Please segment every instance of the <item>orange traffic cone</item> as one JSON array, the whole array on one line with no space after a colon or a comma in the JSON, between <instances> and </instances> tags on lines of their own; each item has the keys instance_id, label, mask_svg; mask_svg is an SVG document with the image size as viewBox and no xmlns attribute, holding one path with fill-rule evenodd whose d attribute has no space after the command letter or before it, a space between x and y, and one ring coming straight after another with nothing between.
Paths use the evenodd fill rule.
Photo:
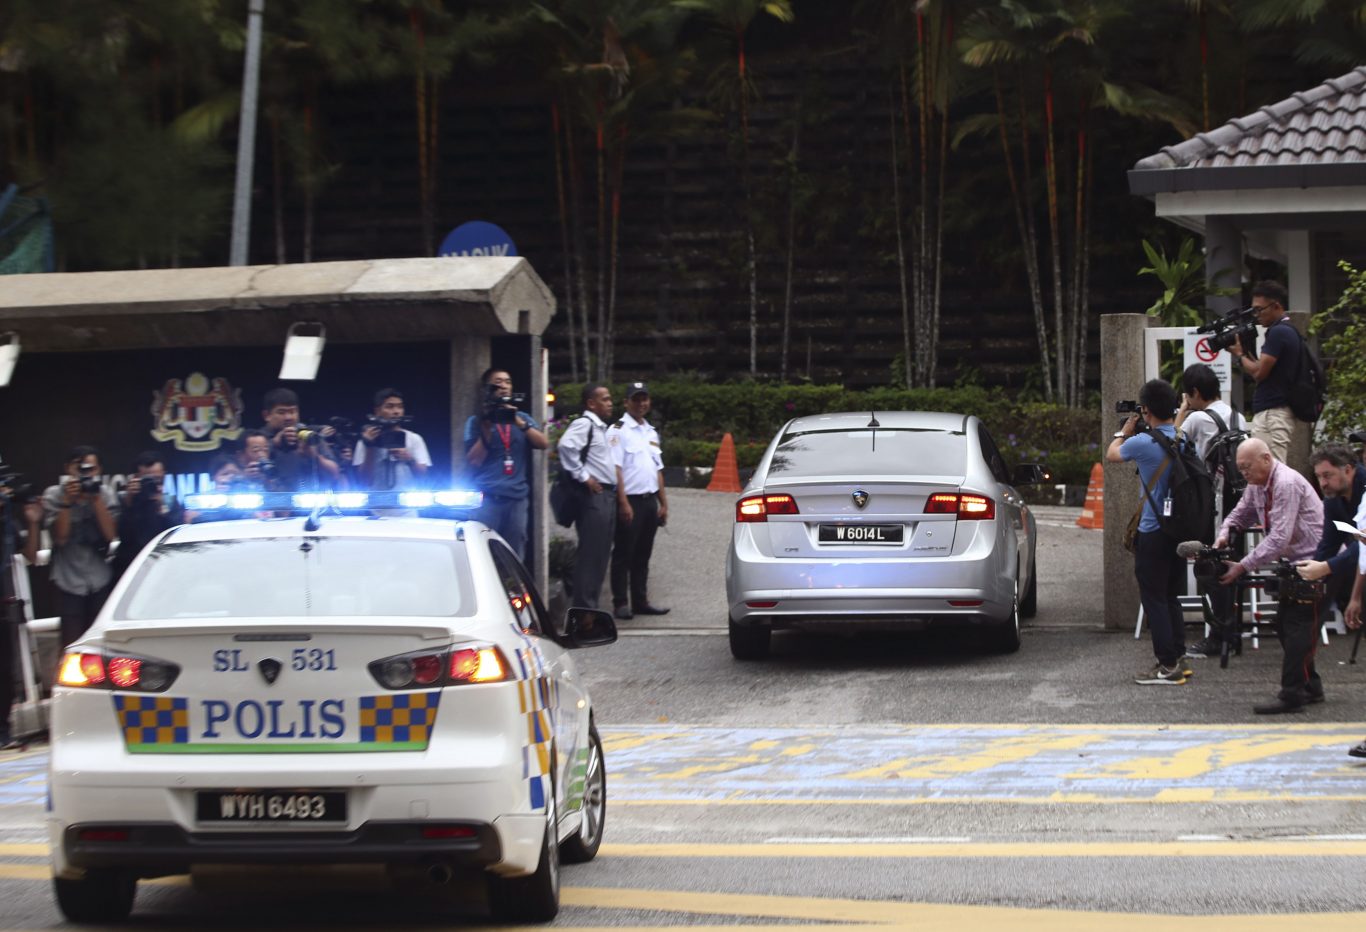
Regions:
<instances>
[{"instance_id":1,"label":"orange traffic cone","mask_svg":"<svg viewBox=\"0 0 1366 932\"><path fill-rule=\"evenodd\" d=\"M726 433L720 445L707 491L717 492L740 493L743 489L739 477L734 441L731 433Z\"/></svg>"},{"instance_id":2,"label":"orange traffic cone","mask_svg":"<svg viewBox=\"0 0 1366 932\"><path fill-rule=\"evenodd\" d=\"M1091 472L1085 501L1081 515L1076 522L1079 527L1094 529L1103 529L1104 525L1103 499L1104 473L1102 464L1095 463Z\"/></svg>"}]
</instances>

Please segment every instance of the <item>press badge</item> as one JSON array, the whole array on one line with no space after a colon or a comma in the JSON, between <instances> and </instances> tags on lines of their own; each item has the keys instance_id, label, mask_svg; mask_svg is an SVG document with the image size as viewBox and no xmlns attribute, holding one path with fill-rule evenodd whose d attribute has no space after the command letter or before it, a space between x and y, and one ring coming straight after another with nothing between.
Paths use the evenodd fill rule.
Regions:
<instances>
[{"instance_id":1,"label":"press badge","mask_svg":"<svg viewBox=\"0 0 1366 932\"><path fill-rule=\"evenodd\" d=\"M1164 499L1162 511L1163 517L1171 517L1172 513L1172 499L1169 493Z\"/></svg>"}]
</instances>

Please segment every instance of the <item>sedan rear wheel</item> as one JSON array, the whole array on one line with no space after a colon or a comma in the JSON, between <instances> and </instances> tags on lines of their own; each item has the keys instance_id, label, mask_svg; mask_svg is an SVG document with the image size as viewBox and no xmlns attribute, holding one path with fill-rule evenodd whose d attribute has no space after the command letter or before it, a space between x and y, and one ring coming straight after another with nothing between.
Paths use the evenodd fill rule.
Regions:
<instances>
[{"instance_id":1,"label":"sedan rear wheel","mask_svg":"<svg viewBox=\"0 0 1366 932\"><path fill-rule=\"evenodd\" d=\"M765 625L738 625L733 618L729 620L729 638L730 648L734 658L746 661L765 659L769 653L771 638L771 629Z\"/></svg>"},{"instance_id":2,"label":"sedan rear wheel","mask_svg":"<svg viewBox=\"0 0 1366 932\"><path fill-rule=\"evenodd\" d=\"M494 919L501 922L536 923L552 921L558 913L560 896L559 846L556 842L556 809L553 788L547 806L547 818L539 862L535 873L521 877L501 877L490 874L488 878L488 895L490 911Z\"/></svg>"},{"instance_id":3,"label":"sedan rear wheel","mask_svg":"<svg viewBox=\"0 0 1366 932\"><path fill-rule=\"evenodd\" d=\"M1020 618L1019 581L1017 575L1011 613L1006 622L994 628L989 630L989 644L993 652L1004 654L1016 653L1022 644L1021 635Z\"/></svg>"},{"instance_id":4,"label":"sedan rear wheel","mask_svg":"<svg viewBox=\"0 0 1366 932\"><path fill-rule=\"evenodd\" d=\"M1037 565L1034 565L1030 581L1020 606L1019 612L1022 618L1034 618L1037 613L1037 592L1038 586Z\"/></svg>"},{"instance_id":5,"label":"sedan rear wheel","mask_svg":"<svg viewBox=\"0 0 1366 932\"><path fill-rule=\"evenodd\" d=\"M591 860L596 856L602 841L605 822L606 798L605 765L601 741L595 724L591 724L589 734L589 752L584 779L584 792L579 828L575 834L565 840L560 847L561 860L565 863L583 863Z\"/></svg>"}]
</instances>

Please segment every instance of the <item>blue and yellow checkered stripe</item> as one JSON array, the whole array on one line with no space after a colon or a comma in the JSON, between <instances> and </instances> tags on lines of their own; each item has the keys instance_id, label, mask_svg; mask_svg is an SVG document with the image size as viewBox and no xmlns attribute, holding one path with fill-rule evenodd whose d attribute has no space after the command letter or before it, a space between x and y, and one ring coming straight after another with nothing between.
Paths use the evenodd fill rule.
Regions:
<instances>
[{"instance_id":1,"label":"blue and yellow checkered stripe","mask_svg":"<svg viewBox=\"0 0 1366 932\"><path fill-rule=\"evenodd\" d=\"M150 745L180 745L189 743L189 715L188 700L183 698L160 697L116 694L113 698L115 712L127 746Z\"/></svg>"},{"instance_id":2,"label":"blue and yellow checkered stripe","mask_svg":"<svg viewBox=\"0 0 1366 932\"><path fill-rule=\"evenodd\" d=\"M525 650L519 650L516 655L524 678L518 681L519 705L527 729L523 752L523 777L528 784L530 806L534 809L542 809L546 804L546 780L550 772L550 750L554 733L552 716L558 708L558 682L545 674L546 666L539 650L532 644Z\"/></svg>"},{"instance_id":3,"label":"blue and yellow checkered stripe","mask_svg":"<svg viewBox=\"0 0 1366 932\"><path fill-rule=\"evenodd\" d=\"M412 743L424 746L429 742L441 695L440 690L420 693L400 693L360 697L359 741L363 744L377 744Z\"/></svg>"}]
</instances>

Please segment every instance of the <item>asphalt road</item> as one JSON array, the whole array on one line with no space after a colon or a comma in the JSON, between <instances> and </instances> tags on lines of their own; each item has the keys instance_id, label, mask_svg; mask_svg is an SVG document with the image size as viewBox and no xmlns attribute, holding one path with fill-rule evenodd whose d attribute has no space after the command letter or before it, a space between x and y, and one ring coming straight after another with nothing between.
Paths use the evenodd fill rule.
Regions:
<instances>
[{"instance_id":1,"label":"asphalt road","mask_svg":"<svg viewBox=\"0 0 1366 932\"><path fill-rule=\"evenodd\" d=\"M1205 659L1184 687L1137 687L1131 675L1152 660L1147 641L1100 628L1102 589L1097 532L1076 529L1074 509L1040 509L1040 611L1016 656L985 656L971 637L931 634L846 638L789 633L776 636L771 659L737 664L727 650L722 574L733 496L672 490L673 519L657 545L651 600L673 607L668 616L623 622L619 643L578 654L606 745L610 802L605 844L596 862L565 868L561 925L574 928L764 928L1067 929L1359 929L1366 915L1361 869L1366 852L1366 766L1343 753L1365 735L1366 667L1346 663L1351 641L1337 635L1319 655L1329 700L1301 715L1268 720L1250 711L1273 692L1281 655L1274 641L1251 645L1225 669ZM158 929L475 927L484 921L476 888L459 886L440 901L390 893L378 877L346 871L269 872L144 883L136 919ZM42 812L44 747L0 757L0 930L59 926L46 883Z\"/></svg>"}]
</instances>

